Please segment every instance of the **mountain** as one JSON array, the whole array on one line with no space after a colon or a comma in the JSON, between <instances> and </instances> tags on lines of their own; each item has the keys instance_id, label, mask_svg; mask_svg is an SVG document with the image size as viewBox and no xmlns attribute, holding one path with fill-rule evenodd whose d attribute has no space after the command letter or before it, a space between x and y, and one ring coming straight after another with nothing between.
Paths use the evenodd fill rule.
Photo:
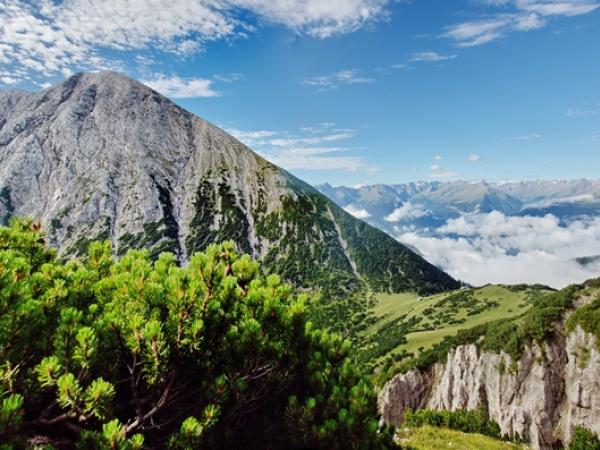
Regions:
<instances>
[{"instance_id":1,"label":"mountain","mask_svg":"<svg viewBox=\"0 0 600 450\"><path fill-rule=\"evenodd\" d=\"M359 211L362 218L373 225L391 234L395 233L398 227L415 227L421 229L440 227L449 220L471 213L488 213L496 210L508 216L542 216L552 214L559 218L562 224L567 224L582 217L600 215L600 180L583 180L568 181L560 180L494 183L485 181L415 182L406 184L362 186L354 188L345 186L335 187L328 184L316 186L319 190L348 211L354 213Z\"/></svg>"},{"instance_id":2,"label":"mountain","mask_svg":"<svg viewBox=\"0 0 600 450\"><path fill-rule=\"evenodd\" d=\"M466 213L500 211L508 215L514 215L522 209L523 203L518 199L502 191L498 186L485 182L469 182L460 181L447 183L437 182L418 182L394 185L385 185L381 184L354 188L344 186L336 187L327 184L316 186L320 191L351 213L360 211L364 220L393 235L399 225L412 226L422 229L429 228L436 228L446 223L449 219L456 218Z\"/></svg>"},{"instance_id":3,"label":"mountain","mask_svg":"<svg viewBox=\"0 0 600 450\"><path fill-rule=\"evenodd\" d=\"M278 273L298 287L308 288L321 287L325 292L340 294L358 291L366 286L375 291L401 291L436 292L458 286L454 280L393 239L350 215L309 185L263 159L227 133L186 111L144 85L114 72L77 74L62 83L38 93L0 92L0 219L4 224L13 216L29 216L40 219L47 230L49 242L66 255L83 254L90 239L109 239L117 255L134 248L150 248L153 256L164 250L174 252L183 263L191 254L214 242L233 239L242 250L261 260L267 269Z\"/></svg>"}]
</instances>

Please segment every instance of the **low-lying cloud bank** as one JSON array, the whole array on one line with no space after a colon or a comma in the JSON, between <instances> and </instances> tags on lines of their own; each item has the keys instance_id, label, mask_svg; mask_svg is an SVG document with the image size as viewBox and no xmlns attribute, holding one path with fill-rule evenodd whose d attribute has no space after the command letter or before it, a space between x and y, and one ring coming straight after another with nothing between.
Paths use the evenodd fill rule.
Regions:
<instances>
[{"instance_id":1,"label":"low-lying cloud bank","mask_svg":"<svg viewBox=\"0 0 600 450\"><path fill-rule=\"evenodd\" d=\"M511 217L496 211L488 214L471 214L447 221L445 225L428 233L414 229L398 229L397 239L416 248L432 263L441 267L453 276L474 285L481 285L489 283L541 283L557 288L600 276L600 262L581 266L575 259L580 257L600 255L600 218L587 218L575 221L566 226L561 226L558 219L552 215L541 217Z\"/></svg>"}]
</instances>

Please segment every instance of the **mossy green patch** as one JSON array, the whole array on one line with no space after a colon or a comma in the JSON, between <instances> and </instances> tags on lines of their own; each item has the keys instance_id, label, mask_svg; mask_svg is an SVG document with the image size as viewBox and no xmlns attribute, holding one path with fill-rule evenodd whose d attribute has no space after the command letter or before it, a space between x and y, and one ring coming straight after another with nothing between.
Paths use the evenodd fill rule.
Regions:
<instances>
[{"instance_id":1,"label":"mossy green patch","mask_svg":"<svg viewBox=\"0 0 600 450\"><path fill-rule=\"evenodd\" d=\"M399 443L408 450L446 450L450 449L471 450L526 450L525 446L495 439L479 434L474 434L437 427L427 426L422 427L406 428L399 429L397 435Z\"/></svg>"}]
</instances>

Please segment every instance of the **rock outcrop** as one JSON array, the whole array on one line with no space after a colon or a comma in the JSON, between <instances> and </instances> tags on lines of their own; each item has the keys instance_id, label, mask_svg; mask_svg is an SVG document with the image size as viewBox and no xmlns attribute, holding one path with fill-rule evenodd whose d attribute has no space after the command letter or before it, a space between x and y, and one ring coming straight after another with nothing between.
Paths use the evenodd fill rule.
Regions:
<instances>
[{"instance_id":1,"label":"rock outcrop","mask_svg":"<svg viewBox=\"0 0 600 450\"><path fill-rule=\"evenodd\" d=\"M475 345L461 345L448 353L446 362L436 364L427 371L414 370L407 373L397 375L385 385L380 395L380 404L384 421L397 425L402 423L404 410L426 408L445 410L487 408L490 417L500 425L502 434L514 437L521 437L536 449L546 449L559 448L570 440L574 426L583 426L600 434L600 355L594 336L578 327L565 337L563 329L558 329L541 345L528 346L518 361L512 361L508 354L483 352Z\"/></svg>"}]
</instances>

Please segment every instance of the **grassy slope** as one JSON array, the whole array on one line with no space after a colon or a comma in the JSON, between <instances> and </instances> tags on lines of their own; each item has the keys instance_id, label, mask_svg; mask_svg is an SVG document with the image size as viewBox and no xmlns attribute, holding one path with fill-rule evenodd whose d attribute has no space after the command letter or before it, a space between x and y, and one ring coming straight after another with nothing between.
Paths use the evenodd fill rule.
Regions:
<instances>
[{"instance_id":1,"label":"grassy slope","mask_svg":"<svg viewBox=\"0 0 600 450\"><path fill-rule=\"evenodd\" d=\"M418 353L421 347L427 349L442 341L444 337L455 334L460 330L500 319L519 316L530 307L531 297L543 291L534 288L519 290L503 286L490 285L481 288L453 291L428 297L421 297L416 294L405 293L399 294L378 294L373 312L376 319L364 332L364 336L375 341L379 339L380 330L387 324L395 320L405 322L414 318L421 319L413 331L405 334L406 342L401 342L385 355L378 356L375 362L381 362L385 356L402 352ZM472 304L479 305L480 312L473 311L473 307L465 306L465 295ZM457 294L463 294L462 300Z\"/></svg>"},{"instance_id":2,"label":"grassy slope","mask_svg":"<svg viewBox=\"0 0 600 450\"><path fill-rule=\"evenodd\" d=\"M522 450L528 448L521 445L500 441L478 434L468 434L457 431L447 429L428 426L419 428L403 429L399 430L398 435L400 442L403 446L417 450L446 450L450 448L464 450Z\"/></svg>"}]
</instances>

